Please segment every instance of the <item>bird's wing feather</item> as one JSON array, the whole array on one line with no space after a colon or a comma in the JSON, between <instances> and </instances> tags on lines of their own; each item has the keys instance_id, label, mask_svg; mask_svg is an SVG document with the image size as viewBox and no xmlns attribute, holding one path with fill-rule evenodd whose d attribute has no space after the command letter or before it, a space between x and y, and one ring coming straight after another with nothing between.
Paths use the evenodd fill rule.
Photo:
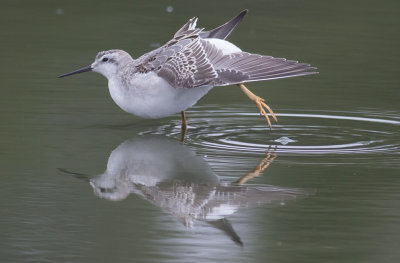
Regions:
<instances>
[{"instance_id":1,"label":"bird's wing feather","mask_svg":"<svg viewBox=\"0 0 400 263\"><path fill-rule=\"evenodd\" d=\"M226 39L233 31L241 21L246 14L247 14L248 10L243 10L243 11L229 21L222 25L212 30L208 31L203 31L200 33L200 37L203 38L209 38Z\"/></svg>"},{"instance_id":2,"label":"bird's wing feather","mask_svg":"<svg viewBox=\"0 0 400 263\"><path fill-rule=\"evenodd\" d=\"M159 48L149 52L136 59L134 65L136 69L135 72L147 73L147 72L156 70L158 71L163 64L177 53L186 48L185 47L198 38L200 33L203 29L199 28L195 28L197 20L197 18L192 18L180 29L176 32L173 38L164 45Z\"/></svg>"},{"instance_id":3,"label":"bird's wing feather","mask_svg":"<svg viewBox=\"0 0 400 263\"><path fill-rule=\"evenodd\" d=\"M153 71L163 78L172 86L176 88L193 88L205 85L220 86L256 81L284 78L304 75L315 74L314 68L307 64L281 58L277 58L244 52L237 52L224 55L220 48L205 39L203 33L211 34L214 30L207 32L202 32L203 29L196 27L197 18L192 18L180 29L175 33L174 38L163 46L142 56L135 60L135 72L145 73ZM216 29L215 33L216 35L224 33L227 37L247 12L243 12L235 18L219 28L229 25L225 30L220 31Z\"/></svg>"},{"instance_id":4,"label":"bird's wing feather","mask_svg":"<svg viewBox=\"0 0 400 263\"><path fill-rule=\"evenodd\" d=\"M196 39L167 59L157 72L159 76L165 78L174 88L193 88L204 85L222 86L247 82L285 78L311 74L315 74L314 68L308 64L286 59L282 58L277 58L244 52L239 52L223 55L222 51L209 41L202 39Z\"/></svg>"},{"instance_id":5,"label":"bird's wing feather","mask_svg":"<svg viewBox=\"0 0 400 263\"><path fill-rule=\"evenodd\" d=\"M200 86L213 84L218 76L211 63L210 64L209 55L218 50L210 50L211 46L207 42L197 38L183 48L167 59L157 72L157 74L171 84L174 88L191 88Z\"/></svg>"},{"instance_id":6,"label":"bird's wing feather","mask_svg":"<svg viewBox=\"0 0 400 263\"><path fill-rule=\"evenodd\" d=\"M196 28L196 26L198 18L194 17L190 19L189 19L187 23L185 24L175 33L174 38L175 39L179 39L185 36L192 34L193 31L200 30L200 31L203 29L200 29Z\"/></svg>"},{"instance_id":7,"label":"bird's wing feather","mask_svg":"<svg viewBox=\"0 0 400 263\"><path fill-rule=\"evenodd\" d=\"M304 63L298 63L297 61L287 60L284 58L277 58L244 52L239 52L217 57L212 61L214 68L218 75L218 80L216 80L215 85L225 85L236 84L244 82L248 82L292 77L312 74L316 74L315 70L316 68Z\"/></svg>"}]
</instances>

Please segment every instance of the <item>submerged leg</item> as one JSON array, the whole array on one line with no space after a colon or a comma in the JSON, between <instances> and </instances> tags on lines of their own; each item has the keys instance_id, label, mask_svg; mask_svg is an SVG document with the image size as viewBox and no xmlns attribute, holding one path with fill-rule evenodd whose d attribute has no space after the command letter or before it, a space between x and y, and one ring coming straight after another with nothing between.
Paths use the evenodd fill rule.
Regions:
<instances>
[{"instance_id":1,"label":"submerged leg","mask_svg":"<svg viewBox=\"0 0 400 263\"><path fill-rule=\"evenodd\" d=\"M244 176L243 176L236 181L235 184L239 184L240 185L244 184L249 180L253 178L261 176L264 171L274 160L277 156L275 152L276 149L275 149L271 151L270 150L269 148L266 153L266 154L265 158L261 160L254 170L255 171L250 172Z\"/></svg>"},{"instance_id":2,"label":"submerged leg","mask_svg":"<svg viewBox=\"0 0 400 263\"><path fill-rule=\"evenodd\" d=\"M275 122L279 122L278 121L274 113L270 107L265 103L264 104L264 99L256 95L246 88L244 84L237 84L240 88L249 98L249 99L253 101L259 109L261 114L265 117L269 127L271 128L272 126L268 116L264 108L265 108L268 110Z\"/></svg>"},{"instance_id":3,"label":"submerged leg","mask_svg":"<svg viewBox=\"0 0 400 263\"><path fill-rule=\"evenodd\" d=\"M184 111L181 111L182 124L181 127L181 141L183 142L184 140L187 128L186 116Z\"/></svg>"}]
</instances>

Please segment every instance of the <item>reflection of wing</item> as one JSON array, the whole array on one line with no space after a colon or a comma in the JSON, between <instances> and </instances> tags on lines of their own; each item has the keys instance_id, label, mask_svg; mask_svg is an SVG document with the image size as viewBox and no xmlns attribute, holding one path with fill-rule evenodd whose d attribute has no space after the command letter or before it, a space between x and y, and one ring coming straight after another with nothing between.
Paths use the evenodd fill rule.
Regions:
<instances>
[{"instance_id":1,"label":"reflection of wing","mask_svg":"<svg viewBox=\"0 0 400 263\"><path fill-rule=\"evenodd\" d=\"M280 203L289 200L293 200L299 197L309 195L304 191L299 189L281 188L273 186L261 185L263 186L255 185L241 186L221 185L216 188L214 197L204 206L205 211L204 215L206 219L216 219L236 212L239 208L246 207L250 207L263 204L276 203Z\"/></svg>"},{"instance_id":2,"label":"reflection of wing","mask_svg":"<svg viewBox=\"0 0 400 263\"><path fill-rule=\"evenodd\" d=\"M307 192L297 189L281 188L270 186L262 186L254 185L246 186L191 184L185 184L178 181L171 183L162 183L155 186L149 187L142 185L136 185L134 192L159 207L171 213L182 221L188 227L192 227L194 219L205 220L217 220L234 213L241 207L247 207L295 199L301 196L306 196Z\"/></svg>"},{"instance_id":3,"label":"reflection of wing","mask_svg":"<svg viewBox=\"0 0 400 263\"><path fill-rule=\"evenodd\" d=\"M171 213L179 219L188 227L193 227L193 220L197 218L199 214L201 214L203 208L215 194L215 186L204 184L193 184L183 183L179 181L176 181L172 183L162 183L155 186L149 187L142 185L136 185L135 193L141 196L155 205Z\"/></svg>"}]
</instances>

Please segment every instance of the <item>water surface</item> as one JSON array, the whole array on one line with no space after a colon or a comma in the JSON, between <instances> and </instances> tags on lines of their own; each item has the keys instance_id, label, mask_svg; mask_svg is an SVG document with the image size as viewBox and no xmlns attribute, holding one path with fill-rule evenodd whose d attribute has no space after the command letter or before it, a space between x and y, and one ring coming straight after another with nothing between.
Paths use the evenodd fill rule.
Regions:
<instances>
[{"instance_id":1,"label":"water surface","mask_svg":"<svg viewBox=\"0 0 400 263\"><path fill-rule=\"evenodd\" d=\"M5 262L333 262L399 262L400 138L399 80L397 74L399 61L398 2L388 0L383 2L365 1L250 1L148 2L100 1L3 1L0 5L2 50L0 132L0 258ZM187 113L189 127L184 144L180 142L180 120L178 115L158 120L144 120L122 112L109 97L104 78L91 72L60 80L56 76L90 64L99 50L115 48L125 49L136 57L165 42L190 16L199 16L199 25L209 28L223 22L246 7L251 11L230 39L247 51L299 60L319 67L320 75L250 84L248 88L266 99L280 120L270 131L254 105L234 86L214 89Z\"/></svg>"}]
</instances>

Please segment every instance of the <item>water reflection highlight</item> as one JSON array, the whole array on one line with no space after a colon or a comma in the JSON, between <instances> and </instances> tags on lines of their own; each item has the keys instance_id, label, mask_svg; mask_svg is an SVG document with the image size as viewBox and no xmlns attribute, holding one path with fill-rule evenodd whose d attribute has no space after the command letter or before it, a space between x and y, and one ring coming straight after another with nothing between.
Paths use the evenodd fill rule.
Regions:
<instances>
[{"instance_id":1,"label":"water reflection highlight","mask_svg":"<svg viewBox=\"0 0 400 263\"><path fill-rule=\"evenodd\" d=\"M124 141L110 154L105 172L92 178L82 174L63 171L82 179L88 180L93 189L95 195L101 198L113 201L120 201L126 199L131 193L139 196L165 211L189 228L193 227L196 220L205 221L211 226L221 230L237 244L242 245L242 241L226 217L236 212L241 208L256 206L269 203L282 203L310 194L302 189L285 188L262 184L244 185L253 178L260 176L276 157L275 150L268 151L266 155L254 169L237 180L221 182L209 165L189 148L179 142L166 137L154 136L140 136Z\"/></svg>"}]
</instances>

